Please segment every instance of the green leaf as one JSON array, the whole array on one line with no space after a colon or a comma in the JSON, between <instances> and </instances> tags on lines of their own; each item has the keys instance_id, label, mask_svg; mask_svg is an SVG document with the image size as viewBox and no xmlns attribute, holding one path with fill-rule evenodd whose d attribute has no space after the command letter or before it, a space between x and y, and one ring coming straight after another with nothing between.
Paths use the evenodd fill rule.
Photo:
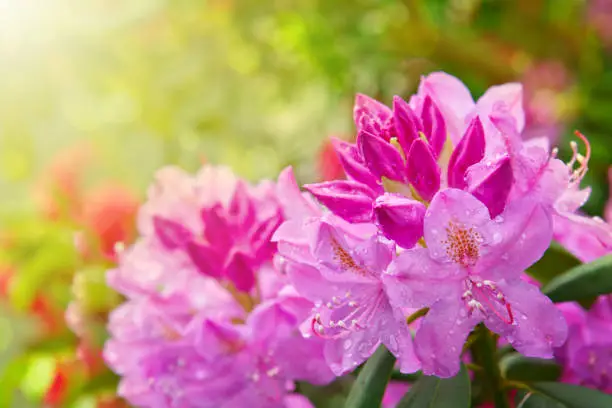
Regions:
<instances>
[{"instance_id":1,"label":"green leaf","mask_svg":"<svg viewBox=\"0 0 612 408\"><path fill-rule=\"evenodd\" d=\"M542 290L549 298L555 302L576 301L584 300L601 295L612 293L612 255L607 255L592 262L575 267L554 279L544 286Z\"/></svg>"},{"instance_id":2,"label":"green leaf","mask_svg":"<svg viewBox=\"0 0 612 408\"><path fill-rule=\"evenodd\" d=\"M530 267L527 272L531 276L543 284L546 284L559 275L568 270L582 264L580 260L579 260L566 250L558 243L553 241L540 260Z\"/></svg>"},{"instance_id":3,"label":"green leaf","mask_svg":"<svg viewBox=\"0 0 612 408\"><path fill-rule=\"evenodd\" d=\"M557 381L561 373L561 367L551 360L536 358L525 357L517 353L512 353L503 357L500 362L500 369L505 378L510 380L527 382L530 381Z\"/></svg>"},{"instance_id":4,"label":"green leaf","mask_svg":"<svg viewBox=\"0 0 612 408\"><path fill-rule=\"evenodd\" d=\"M374 408L380 406L385 390L396 360L394 357L382 344L368 360L359 374L356 381L353 385L346 401L345 408Z\"/></svg>"},{"instance_id":5,"label":"green leaf","mask_svg":"<svg viewBox=\"0 0 612 408\"><path fill-rule=\"evenodd\" d=\"M65 332L58 335L38 339L28 344L27 348L29 352L48 353L56 353L74 347L76 344L76 336L71 332Z\"/></svg>"},{"instance_id":6,"label":"green leaf","mask_svg":"<svg viewBox=\"0 0 612 408\"><path fill-rule=\"evenodd\" d=\"M117 388L119 383L120 377L114 373L109 370L105 370L105 371L93 377L86 382L81 390L82 393L87 394L94 394L98 393L102 391L115 391Z\"/></svg>"},{"instance_id":7,"label":"green leaf","mask_svg":"<svg viewBox=\"0 0 612 408\"><path fill-rule=\"evenodd\" d=\"M29 359L26 355L21 355L8 362L0 374L0 407L10 407L15 394L27 372Z\"/></svg>"},{"instance_id":8,"label":"green leaf","mask_svg":"<svg viewBox=\"0 0 612 408\"><path fill-rule=\"evenodd\" d=\"M612 407L612 396L593 389L570 384L554 382L537 382L533 383L529 383L529 387L538 393L547 397L561 404L562 407L569 408L608 408Z\"/></svg>"},{"instance_id":9,"label":"green leaf","mask_svg":"<svg viewBox=\"0 0 612 408\"><path fill-rule=\"evenodd\" d=\"M415 383L411 389L402 399L396 408L469 408L471 403L471 394L470 379L467 370L463 364L460 371L455 377L444 379L432 376L423 376Z\"/></svg>"}]
</instances>

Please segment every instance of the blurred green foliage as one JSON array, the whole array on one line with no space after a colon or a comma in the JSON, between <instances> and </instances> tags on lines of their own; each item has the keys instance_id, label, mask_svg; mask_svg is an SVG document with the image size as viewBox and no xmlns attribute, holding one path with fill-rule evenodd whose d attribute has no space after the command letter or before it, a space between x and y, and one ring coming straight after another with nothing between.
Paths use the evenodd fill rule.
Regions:
<instances>
[{"instance_id":1,"label":"blurred green foliage","mask_svg":"<svg viewBox=\"0 0 612 408\"><path fill-rule=\"evenodd\" d=\"M76 143L86 141L95 153L95 159L76 169L82 188L105 178L123 184L142 197L154 170L165 164L177 164L194 171L203 161L230 165L241 175L251 179L274 177L283 166L294 165L302 182L320 178L315 161L322 142L331 134L352 138L352 101L357 91L389 103L394 94L406 96L415 90L420 76L440 69L462 78L477 97L489 86L508 81L524 81L530 131L551 130L563 156L567 157L568 139L576 127L589 137L594 150L587 182L594 187L586 211L599 215L608 196L607 171L612 155L608 134L612 129L612 33L608 33L612 18L604 0L210 0L46 0L0 0L0 233L11 240L0 252L0 263L15 272L6 296L0 327L7 333L0 345L4 369L0 373L0 406L6 406L17 385L30 403L38 404L53 375L53 358L73 352L78 340L64 328L63 335L42 343L35 330L38 323L27 313L41 289L61 312L83 291L97 292L103 286L102 271L113 263L103 257L82 257L74 251L73 234L86 227L76 216L46 217L34 197L54 158ZM119 300L104 296L86 300L87 308L105 309ZM89 396L78 402L79 406L95 406ZM74 393L85 392L87 385L79 384ZM24 399L12 402L21 408L27 407Z\"/></svg>"}]
</instances>

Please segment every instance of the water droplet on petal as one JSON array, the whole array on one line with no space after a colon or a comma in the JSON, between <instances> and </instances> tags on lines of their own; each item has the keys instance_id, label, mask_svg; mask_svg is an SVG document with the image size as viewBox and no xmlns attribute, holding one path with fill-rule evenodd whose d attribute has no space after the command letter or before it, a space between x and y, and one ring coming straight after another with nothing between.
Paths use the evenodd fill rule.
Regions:
<instances>
[{"instance_id":1,"label":"water droplet on petal","mask_svg":"<svg viewBox=\"0 0 612 408\"><path fill-rule=\"evenodd\" d=\"M346 339L343 344L344 349L347 350L351 348L352 344L353 344L351 339Z\"/></svg>"},{"instance_id":2,"label":"water droplet on petal","mask_svg":"<svg viewBox=\"0 0 612 408\"><path fill-rule=\"evenodd\" d=\"M502 234L499 232L495 232L493 235L493 244L497 244L501 242L502 238Z\"/></svg>"}]
</instances>

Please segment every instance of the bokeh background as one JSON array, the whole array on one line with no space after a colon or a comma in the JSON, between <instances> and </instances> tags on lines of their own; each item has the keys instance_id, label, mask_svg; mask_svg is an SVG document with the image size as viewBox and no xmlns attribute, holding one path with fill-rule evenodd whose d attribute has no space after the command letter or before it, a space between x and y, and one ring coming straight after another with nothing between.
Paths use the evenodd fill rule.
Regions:
<instances>
[{"instance_id":1,"label":"bokeh background","mask_svg":"<svg viewBox=\"0 0 612 408\"><path fill-rule=\"evenodd\" d=\"M488 86L510 81L524 82L528 137L547 135L566 158L573 129L580 129L592 143L593 156L586 182L594 187L586 212L600 215L608 196L608 167L612 161L612 0L10 0L0 0L0 345L0 407L125 407L112 393L117 379L105 369L98 353L105 338L104 324L108 310L121 300L104 286L104 271L114 264L114 243L134 240L134 215L156 168L171 163L194 171L203 163L226 164L248 179L273 178L285 165L293 164L301 182L339 176L337 163L325 139L330 135L353 138L352 105L356 91L390 102L394 94L406 96L415 90L421 75L440 69L462 78L477 98Z\"/></svg>"}]
</instances>

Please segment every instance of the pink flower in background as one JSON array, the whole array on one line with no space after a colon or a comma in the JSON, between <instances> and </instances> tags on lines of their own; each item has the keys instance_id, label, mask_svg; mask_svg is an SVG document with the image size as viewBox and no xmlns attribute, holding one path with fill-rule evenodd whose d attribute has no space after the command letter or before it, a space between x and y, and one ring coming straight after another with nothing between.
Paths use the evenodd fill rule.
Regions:
<instances>
[{"instance_id":1,"label":"pink flower in background","mask_svg":"<svg viewBox=\"0 0 612 408\"><path fill-rule=\"evenodd\" d=\"M523 74L521 80L525 90L524 101L526 117L524 138L545 137L552 142L557 141L564 126L571 119L568 107L568 91L571 86L571 80L568 71L560 61L543 61L532 64Z\"/></svg>"},{"instance_id":2,"label":"pink flower in background","mask_svg":"<svg viewBox=\"0 0 612 408\"><path fill-rule=\"evenodd\" d=\"M609 47L612 42L612 2L609 0L588 0L587 20L593 27L605 45Z\"/></svg>"},{"instance_id":3,"label":"pink flower in background","mask_svg":"<svg viewBox=\"0 0 612 408\"><path fill-rule=\"evenodd\" d=\"M294 381L308 381L315 384L325 384L334 378L324 359L322 338L304 339L298 328L310 313L313 304L295 293L275 259L275 245L268 239L282 217L273 182L265 182L253 187L236 178L228 169L205 167L194 177L171 167L160 171L139 216L140 238L135 245L119 253L119 267L108 272L108 284L127 297L127 301L111 313L109 325L111 337L105 345L104 356L109 366L122 377L118 393L133 404L145 407L307 407L309 403L302 397L292 395Z\"/></svg>"},{"instance_id":4,"label":"pink flower in background","mask_svg":"<svg viewBox=\"0 0 612 408\"><path fill-rule=\"evenodd\" d=\"M403 311L392 307L384 290L381 278L389 264L395 256L395 244L374 234L375 228L372 224L352 225L331 214L322 215L315 209L307 209L304 213L298 214L281 225L274 237L279 246L279 253L283 256L287 273L298 292L313 302L315 306L309 325L304 328L306 336L318 337L326 340L325 351L326 359L332 370L338 375L349 372L368 358L382 342L397 357L402 372L415 372L420 365L413 352L411 335ZM290 174L286 173L282 176L290 179ZM295 185L295 194L300 194Z\"/></svg>"},{"instance_id":5,"label":"pink flower in background","mask_svg":"<svg viewBox=\"0 0 612 408\"><path fill-rule=\"evenodd\" d=\"M492 220L486 206L470 194L454 188L440 191L434 198L425 216L425 242L428 248L416 248L405 251L394 261L383 280L393 305L404 307L431 307L416 334L415 347L425 374L449 378L458 372L462 347L469 333L476 324L482 321L493 331L501 335L520 352L528 356L551 357L553 347L561 345L565 340L567 328L562 317L548 298L539 292L538 288L520 279L524 270L539 259L550 244L552 227L550 219L540 206L525 200L513 203L500 215Z\"/></svg>"},{"instance_id":6,"label":"pink flower in background","mask_svg":"<svg viewBox=\"0 0 612 408\"><path fill-rule=\"evenodd\" d=\"M557 358L564 368L562 380L568 382L599 389L604 392L612 393L612 377L610 373L612 366L612 296L600 296L590 310L586 311L577 304L569 303L559 305L569 325L569 334L567 342L556 353Z\"/></svg>"}]
</instances>

